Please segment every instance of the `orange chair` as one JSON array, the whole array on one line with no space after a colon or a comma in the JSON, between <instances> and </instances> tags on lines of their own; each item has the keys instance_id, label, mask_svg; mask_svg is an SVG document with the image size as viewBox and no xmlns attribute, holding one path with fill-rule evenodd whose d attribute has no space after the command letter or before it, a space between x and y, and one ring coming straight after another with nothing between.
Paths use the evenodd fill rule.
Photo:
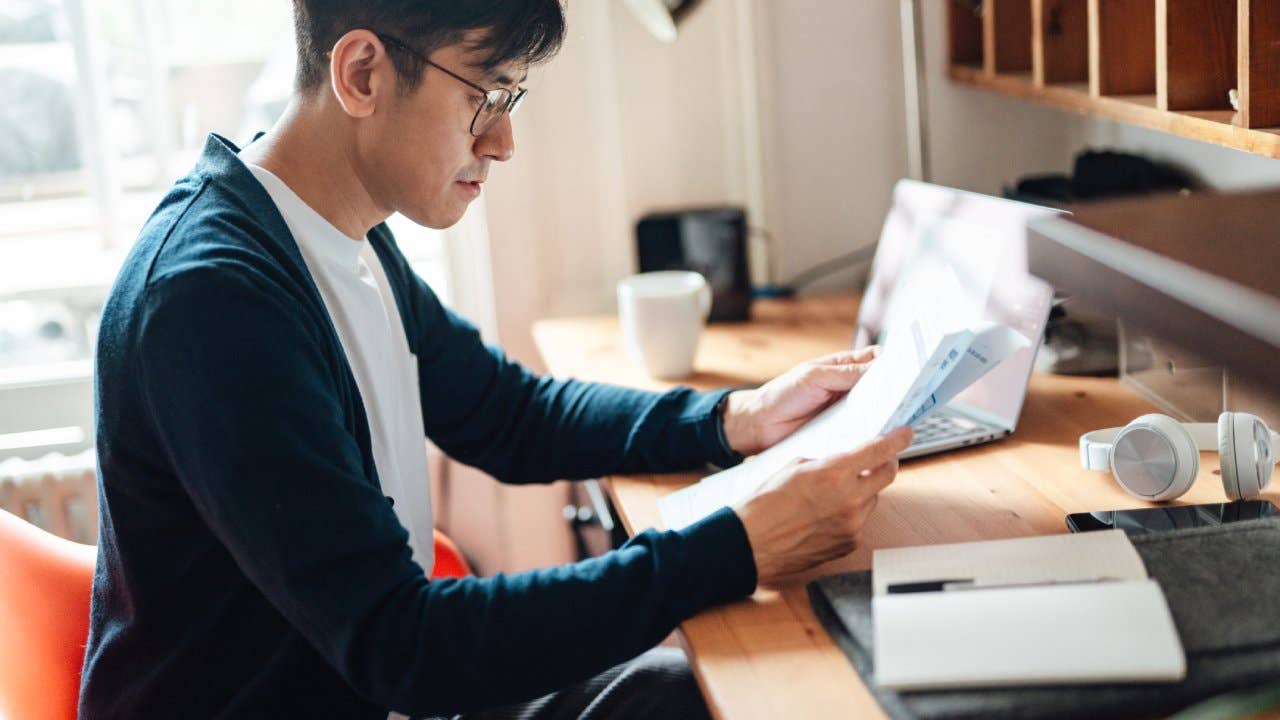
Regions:
<instances>
[{"instance_id":1,"label":"orange chair","mask_svg":"<svg viewBox=\"0 0 1280 720\"><path fill-rule=\"evenodd\" d=\"M62 539L0 509L0 718L11 720L67 719L76 717L80 676L88 630L91 589L97 548ZM431 578L462 577L472 572L455 544L439 530L434 531L435 565Z\"/></svg>"},{"instance_id":2,"label":"orange chair","mask_svg":"<svg viewBox=\"0 0 1280 720\"><path fill-rule=\"evenodd\" d=\"M438 529L434 533L434 565L431 575L432 579L451 577L459 578L472 574L471 569L455 543Z\"/></svg>"},{"instance_id":3,"label":"orange chair","mask_svg":"<svg viewBox=\"0 0 1280 720\"><path fill-rule=\"evenodd\" d=\"M80 675L89 623L90 594L97 548L61 539L7 512L0 510L0 717L16 720L65 719L76 717Z\"/></svg>"}]
</instances>

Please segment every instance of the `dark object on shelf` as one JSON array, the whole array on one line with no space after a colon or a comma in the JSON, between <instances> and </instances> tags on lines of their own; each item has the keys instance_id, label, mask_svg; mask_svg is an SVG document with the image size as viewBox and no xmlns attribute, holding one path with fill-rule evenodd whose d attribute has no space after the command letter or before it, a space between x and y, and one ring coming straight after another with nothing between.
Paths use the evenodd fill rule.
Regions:
<instances>
[{"instance_id":1,"label":"dark object on shelf","mask_svg":"<svg viewBox=\"0 0 1280 720\"><path fill-rule=\"evenodd\" d=\"M1026 176L1018 180L1013 188L1005 187L1004 194L1007 198L1027 202L1061 208L1068 206L1074 199L1071 177L1061 173Z\"/></svg>"},{"instance_id":2,"label":"dark object on shelf","mask_svg":"<svg viewBox=\"0 0 1280 720\"><path fill-rule=\"evenodd\" d=\"M709 322L741 322L749 319L751 292L747 253L747 227L745 213L741 208L719 207L655 213L643 216L636 225L636 237L639 272L671 270L691 270L703 274L712 290L713 299Z\"/></svg>"},{"instance_id":3,"label":"dark object on shelf","mask_svg":"<svg viewBox=\"0 0 1280 720\"><path fill-rule=\"evenodd\" d=\"M1012 199L1061 207L1075 203L1130 196L1156 193L1196 191L1202 188L1202 183L1191 173L1175 165L1156 162L1143 156L1113 151L1084 150L1076 156L1072 175L1054 174L1032 175L1019 179L1013 188L1006 188L1005 195Z\"/></svg>"},{"instance_id":4,"label":"dark object on shelf","mask_svg":"<svg viewBox=\"0 0 1280 720\"><path fill-rule=\"evenodd\" d=\"M1118 197L1128 195L1178 191L1193 191L1199 189L1200 184L1189 172L1167 163L1159 163L1142 156L1112 151L1096 151L1088 150L1077 155L1072 181L1073 192L1078 200L1089 200Z\"/></svg>"}]
</instances>

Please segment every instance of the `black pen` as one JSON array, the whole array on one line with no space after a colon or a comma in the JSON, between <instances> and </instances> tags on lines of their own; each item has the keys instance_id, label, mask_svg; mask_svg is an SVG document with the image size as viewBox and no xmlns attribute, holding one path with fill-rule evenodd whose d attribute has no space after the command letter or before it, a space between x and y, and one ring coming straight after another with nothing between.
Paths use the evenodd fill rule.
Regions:
<instances>
[{"instance_id":1,"label":"black pen","mask_svg":"<svg viewBox=\"0 0 1280 720\"><path fill-rule=\"evenodd\" d=\"M1066 580L1047 579L1030 581L993 584L979 584L974 578L955 578L891 584L887 586L887 594L893 594L994 589L1002 589L1056 585L1070 585L1122 581L1123 578L1103 576L1101 577Z\"/></svg>"},{"instance_id":2,"label":"black pen","mask_svg":"<svg viewBox=\"0 0 1280 720\"><path fill-rule=\"evenodd\" d=\"M887 594L899 594L929 592L939 592L944 590L948 584L968 583L972 584L975 580L971 578L956 578L954 579L943 579L913 582L888 584L887 589Z\"/></svg>"}]
</instances>

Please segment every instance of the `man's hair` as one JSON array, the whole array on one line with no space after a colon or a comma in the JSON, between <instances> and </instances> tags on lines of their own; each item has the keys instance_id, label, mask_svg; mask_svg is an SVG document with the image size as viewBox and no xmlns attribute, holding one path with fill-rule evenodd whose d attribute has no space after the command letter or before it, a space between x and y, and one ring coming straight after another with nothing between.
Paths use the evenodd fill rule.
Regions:
<instances>
[{"instance_id":1,"label":"man's hair","mask_svg":"<svg viewBox=\"0 0 1280 720\"><path fill-rule=\"evenodd\" d=\"M356 28L389 35L427 56L439 48L458 43L468 31L484 31L474 48L487 54L479 67L486 72L511 61L531 66L550 58L560 49L565 31L565 18L559 0L294 0L294 15L298 57L296 83L298 90L310 90L323 83L327 75L328 61L325 55L344 34ZM420 60L393 43L385 45L399 79L401 90L408 92L418 88L425 66Z\"/></svg>"}]
</instances>

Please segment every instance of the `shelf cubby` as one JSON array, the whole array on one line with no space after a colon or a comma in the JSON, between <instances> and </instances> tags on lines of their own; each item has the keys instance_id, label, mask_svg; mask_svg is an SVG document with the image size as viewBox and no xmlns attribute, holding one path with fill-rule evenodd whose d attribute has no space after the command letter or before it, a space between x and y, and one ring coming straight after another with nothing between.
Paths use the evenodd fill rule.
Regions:
<instances>
[{"instance_id":1,"label":"shelf cubby","mask_svg":"<svg viewBox=\"0 0 1280 720\"><path fill-rule=\"evenodd\" d=\"M948 37L949 47L948 54L952 65L982 68L984 51L983 46L983 0L955 0L956 4L948 14Z\"/></svg>"},{"instance_id":2,"label":"shelf cubby","mask_svg":"<svg viewBox=\"0 0 1280 720\"><path fill-rule=\"evenodd\" d=\"M1032 77L1035 85L1087 82L1089 77L1088 25L1087 0L1032 0Z\"/></svg>"},{"instance_id":3,"label":"shelf cubby","mask_svg":"<svg viewBox=\"0 0 1280 720\"><path fill-rule=\"evenodd\" d=\"M1235 87L1237 70L1236 54L1237 16L1236 0L1156 0L1156 78L1157 106L1163 110L1203 110L1230 109L1229 93Z\"/></svg>"},{"instance_id":4,"label":"shelf cubby","mask_svg":"<svg viewBox=\"0 0 1280 720\"><path fill-rule=\"evenodd\" d=\"M1155 35L1155 0L1088 0L1089 50L1089 74L1090 91L1095 97L1118 95L1154 95L1156 90Z\"/></svg>"},{"instance_id":5,"label":"shelf cubby","mask_svg":"<svg viewBox=\"0 0 1280 720\"><path fill-rule=\"evenodd\" d=\"M1248 129L1280 125L1280 4L1272 0L1239 0L1238 13L1238 39L1239 45L1237 70L1240 110L1240 124Z\"/></svg>"},{"instance_id":6,"label":"shelf cubby","mask_svg":"<svg viewBox=\"0 0 1280 720\"><path fill-rule=\"evenodd\" d=\"M1032 29L1030 0L984 0L982 7L984 40L983 46L984 58L984 70L989 73L1004 73L1031 72Z\"/></svg>"},{"instance_id":7,"label":"shelf cubby","mask_svg":"<svg viewBox=\"0 0 1280 720\"><path fill-rule=\"evenodd\" d=\"M951 0L948 4L949 75L954 81L1084 114L1094 115L1280 159L1280 0ZM1231 106L1234 90L1239 109Z\"/></svg>"}]
</instances>

